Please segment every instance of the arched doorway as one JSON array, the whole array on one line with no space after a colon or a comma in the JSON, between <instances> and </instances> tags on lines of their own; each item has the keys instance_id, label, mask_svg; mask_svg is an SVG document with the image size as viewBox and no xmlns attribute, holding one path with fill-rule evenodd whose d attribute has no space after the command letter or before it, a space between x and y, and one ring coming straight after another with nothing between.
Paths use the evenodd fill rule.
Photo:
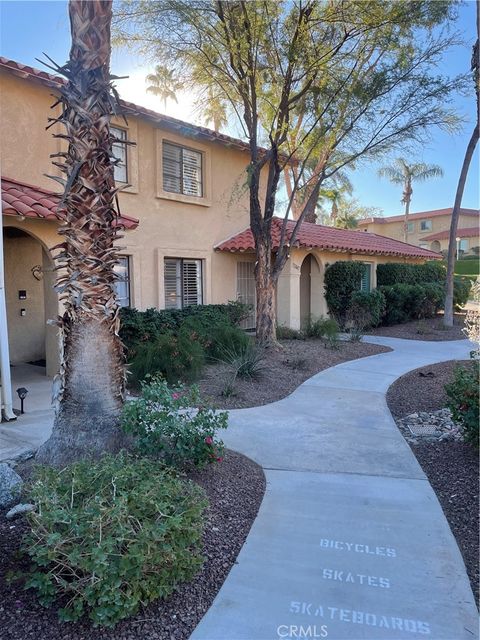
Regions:
<instances>
[{"instance_id":1,"label":"arched doorway","mask_svg":"<svg viewBox=\"0 0 480 640\"><path fill-rule=\"evenodd\" d=\"M50 253L37 237L16 226L5 226L3 231L4 239L5 273L5 284L10 360L13 365L27 363L45 367L47 375L55 375L58 365L58 333L56 327L47 324L48 319L55 319L58 315L58 298L53 286L55 277Z\"/></svg>"},{"instance_id":2,"label":"arched doorway","mask_svg":"<svg viewBox=\"0 0 480 640\"><path fill-rule=\"evenodd\" d=\"M436 240L431 243L431 250L436 252L440 252L441 250L441 243L437 240Z\"/></svg>"},{"instance_id":3,"label":"arched doorway","mask_svg":"<svg viewBox=\"0 0 480 640\"><path fill-rule=\"evenodd\" d=\"M317 318L326 313L323 289L323 272L319 262L314 254L308 254L302 262L300 270L300 325L303 329L311 316Z\"/></svg>"}]
</instances>

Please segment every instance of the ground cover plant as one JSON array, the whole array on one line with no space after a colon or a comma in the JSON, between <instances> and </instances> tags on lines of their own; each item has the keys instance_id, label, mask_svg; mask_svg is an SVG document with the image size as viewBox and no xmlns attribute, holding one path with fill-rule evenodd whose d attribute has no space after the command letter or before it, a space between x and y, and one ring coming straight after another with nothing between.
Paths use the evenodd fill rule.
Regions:
<instances>
[{"instance_id":1,"label":"ground cover plant","mask_svg":"<svg viewBox=\"0 0 480 640\"><path fill-rule=\"evenodd\" d=\"M204 514L202 548L203 564L191 581L180 583L168 597L154 600L139 609L137 613L120 621L113 627L92 627L92 622L87 616L67 624L61 621L55 608L41 606L33 589L24 590L24 580L7 581L4 576L30 571L29 555L21 554L20 541L29 528L25 517L10 521L0 511L0 635L3 640L121 640L137 638L152 640L187 640L210 606L234 563L255 518L265 490L265 478L262 470L257 464L241 455L226 450L224 460L215 465L210 465L200 470L194 468L183 476L205 490L209 504ZM26 479L29 461L18 466L19 473ZM69 599L65 598L59 601L60 607Z\"/></svg>"},{"instance_id":2,"label":"ground cover plant","mask_svg":"<svg viewBox=\"0 0 480 640\"><path fill-rule=\"evenodd\" d=\"M24 540L24 549L31 559L33 566L25 587L36 589L42 604L50 605L60 598L63 602L57 613L63 621L74 621L87 614L95 626L112 626L122 619L135 613L141 605L169 595L178 584L193 577L202 565L201 547L203 512L207 504L204 494L198 487L177 477L173 472L152 460L140 459L122 453L117 456L107 455L97 462L81 461L59 470L39 466L28 491L28 498L36 507L28 516L30 529Z\"/></svg>"},{"instance_id":3,"label":"ground cover plant","mask_svg":"<svg viewBox=\"0 0 480 640\"><path fill-rule=\"evenodd\" d=\"M447 405L450 410L455 421L459 423L463 429L465 439L473 445L478 448L479 442L479 384L480 362L477 360L473 360L472 365L467 367L459 366L455 369L452 381L445 387L448 398Z\"/></svg>"},{"instance_id":4,"label":"ground cover plant","mask_svg":"<svg viewBox=\"0 0 480 640\"><path fill-rule=\"evenodd\" d=\"M134 437L134 446L139 453L159 459L169 465L182 469L194 466L199 468L221 460L223 456L223 443L217 436L217 431L227 428L228 416L225 412L216 412L203 405L196 385L188 388L182 386L170 388L166 381L158 377L146 379L142 384L140 396L126 403L123 409L121 424L126 433ZM197 410L191 409L198 406Z\"/></svg>"}]
</instances>

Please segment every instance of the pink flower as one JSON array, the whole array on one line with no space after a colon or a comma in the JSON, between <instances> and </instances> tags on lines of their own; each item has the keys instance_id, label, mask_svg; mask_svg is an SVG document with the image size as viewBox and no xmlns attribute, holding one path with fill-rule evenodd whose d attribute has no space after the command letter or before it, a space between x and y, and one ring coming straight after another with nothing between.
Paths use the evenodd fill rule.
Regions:
<instances>
[{"instance_id":1,"label":"pink flower","mask_svg":"<svg viewBox=\"0 0 480 640\"><path fill-rule=\"evenodd\" d=\"M211 436L207 436L205 439L205 443L210 446L213 445L213 438Z\"/></svg>"},{"instance_id":2,"label":"pink flower","mask_svg":"<svg viewBox=\"0 0 480 640\"><path fill-rule=\"evenodd\" d=\"M172 397L173 400L176 400L180 398L180 393L174 392L176 393L173 393L171 397Z\"/></svg>"},{"instance_id":3,"label":"pink flower","mask_svg":"<svg viewBox=\"0 0 480 640\"><path fill-rule=\"evenodd\" d=\"M223 457L218 457L216 458L217 462L221 462L223 459Z\"/></svg>"}]
</instances>

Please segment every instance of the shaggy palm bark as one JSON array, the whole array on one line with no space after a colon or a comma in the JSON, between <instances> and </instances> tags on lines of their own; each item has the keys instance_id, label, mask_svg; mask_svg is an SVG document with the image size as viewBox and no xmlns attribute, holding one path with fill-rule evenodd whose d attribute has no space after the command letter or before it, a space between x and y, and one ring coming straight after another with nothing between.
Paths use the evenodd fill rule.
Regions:
<instances>
[{"instance_id":1,"label":"shaggy palm bark","mask_svg":"<svg viewBox=\"0 0 480 640\"><path fill-rule=\"evenodd\" d=\"M54 162L66 176L59 234L65 239L58 247L61 251L56 260L60 275L56 286L65 305L64 315L59 321L63 345L57 395L58 404L52 435L39 451L36 458L41 462L58 466L83 457L97 457L106 451L118 451L124 441L119 425L124 389L124 366L122 345L118 335L119 321L115 292L115 277L113 269L118 259L114 245L117 234L117 214L114 208L115 188L111 150L112 140L109 130L110 117L115 107L109 75L111 0L71 0L69 7L72 39L70 58L66 65L58 69L68 80L60 91L61 117L49 121L64 124L68 152L56 154L59 160Z\"/></svg>"}]
</instances>

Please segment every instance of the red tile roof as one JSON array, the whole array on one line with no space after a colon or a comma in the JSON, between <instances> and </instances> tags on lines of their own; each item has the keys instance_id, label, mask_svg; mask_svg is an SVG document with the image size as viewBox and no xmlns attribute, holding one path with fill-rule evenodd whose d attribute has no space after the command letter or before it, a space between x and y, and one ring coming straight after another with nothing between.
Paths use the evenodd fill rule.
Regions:
<instances>
[{"instance_id":1,"label":"red tile roof","mask_svg":"<svg viewBox=\"0 0 480 640\"><path fill-rule=\"evenodd\" d=\"M1 191L2 211L4 215L9 215L33 218L41 218L55 221L60 219L59 212L60 194L47 190L9 178L1 177ZM118 220L118 225L128 229L132 229L138 227L138 220L130 216L122 215Z\"/></svg>"},{"instance_id":2,"label":"red tile roof","mask_svg":"<svg viewBox=\"0 0 480 640\"><path fill-rule=\"evenodd\" d=\"M478 226L474 227L457 229L456 236L461 238L474 237L480 237L480 230ZM450 230L446 230L438 232L425 236L422 239L430 241L437 240L448 239L450 234Z\"/></svg>"},{"instance_id":3,"label":"red tile roof","mask_svg":"<svg viewBox=\"0 0 480 640\"><path fill-rule=\"evenodd\" d=\"M305 248L317 248L335 252L389 255L403 257L434 259L443 257L435 252L372 233L354 230L344 230L311 223L303 222L297 235L294 246ZM254 250L254 241L252 231L248 228L215 246L217 251L245 252ZM283 220L279 218L272 218L272 250L277 250L279 245ZM296 222L290 219L287 223L287 243L291 237Z\"/></svg>"},{"instance_id":4,"label":"red tile roof","mask_svg":"<svg viewBox=\"0 0 480 640\"><path fill-rule=\"evenodd\" d=\"M409 220L423 219L440 216L451 216L453 208L450 208L428 211L412 213L408 216ZM359 226L363 226L374 223L377 224L383 224L395 222L403 222L405 217L402 215L379 217L373 217L364 219L359 221ZM460 215L480 218L480 210L474 209L460 208Z\"/></svg>"},{"instance_id":5,"label":"red tile roof","mask_svg":"<svg viewBox=\"0 0 480 640\"><path fill-rule=\"evenodd\" d=\"M195 125L154 111L127 101L119 100L124 116L135 116L144 118L166 129L172 130L181 135L217 142L229 147L233 147L245 151L249 151L249 145L243 141L207 128ZM53 89L58 88L58 86L67 83L64 78L34 68L0 56L0 69L19 77L38 82Z\"/></svg>"}]
</instances>

